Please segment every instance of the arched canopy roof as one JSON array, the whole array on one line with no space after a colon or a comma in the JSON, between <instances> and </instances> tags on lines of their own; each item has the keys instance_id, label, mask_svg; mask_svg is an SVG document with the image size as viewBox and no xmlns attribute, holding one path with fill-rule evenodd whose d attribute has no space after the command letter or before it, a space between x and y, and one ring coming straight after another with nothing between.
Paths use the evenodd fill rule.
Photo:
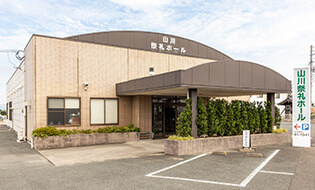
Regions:
<instances>
[{"instance_id":1,"label":"arched canopy roof","mask_svg":"<svg viewBox=\"0 0 315 190\"><path fill-rule=\"evenodd\" d=\"M108 32L91 33L67 37L64 39L71 40L92 43L122 47L142 50L154 52L173 54L178 55L209 59L216 60L233 60L233 59L219 51L215 49L201 43L184 38L172 35L160 33L147 32L143 31L112 31Z\"/></svg>"},{"instance_id":2,"label":"arched canopy roof","mask_svg":"<svg viewBox=\"0 0 315 190\"><path fill-rule=\"evenodd\" d=\"M291 92L291 81L271 69L255 63L243 61L233 61L222 61L206 63L184 70L179 70L148 77L141 78L116 84L116 95L167 95L186 96L187 92L187 89L198 89L198 96L231 96L250 95L270 93L287 93Z\"/></svg>"}]
</instances>

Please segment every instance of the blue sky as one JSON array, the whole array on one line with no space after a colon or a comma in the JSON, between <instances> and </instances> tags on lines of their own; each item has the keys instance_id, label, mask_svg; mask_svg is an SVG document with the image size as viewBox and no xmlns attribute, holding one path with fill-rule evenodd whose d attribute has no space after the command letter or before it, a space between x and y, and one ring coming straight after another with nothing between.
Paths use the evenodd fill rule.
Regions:
<instances>
[{"instance_id":1,"label":"blue sky","mask_svg":"<svg viewBox=\"0 0 315 190\"><path fill-rule=\"evenodd\" d=\"M315 45L315 0L223 0L219 1L211 0L204 1L198 0L154 0L113 0L109 1L69 0L0 0L0 49L24 49L32 34L38 34L61 37L93 32L117 30L141 30L166 33L188 38L208 45L238 60L246 60L258 63L273 69L291 80L294 67L304 67L309 63L309 57L310 45ZM4 104L6 100L5 89L5 84L14 71L5 53L0 53L0 104ZM18 63L11 53L11 61Z\"/></svg>"}]
</instances>

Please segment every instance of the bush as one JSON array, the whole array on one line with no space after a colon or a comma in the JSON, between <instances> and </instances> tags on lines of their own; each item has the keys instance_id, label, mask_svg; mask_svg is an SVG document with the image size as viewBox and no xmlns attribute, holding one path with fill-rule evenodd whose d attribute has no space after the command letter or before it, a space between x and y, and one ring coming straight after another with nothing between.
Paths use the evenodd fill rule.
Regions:
<instances>
[{"instance_id":1,"label":"bush","mask_svg":"<svg viewBox=\"0 0 315 190\"><path fill-rule=\"evenodd\" d=\"M48 127L44 127L33 130L32 135L35 137L42 137L55 136L59 134L58 130L55 128L51 126L46 126Z\"/></svg>"},{"instance_id":2,"label":"bush","mask_svg":"<svg viewBox=\"0 0 315 190\"><path fill-rule=\"evenodd\" d=\"M169 136L168 139L171 140L183 141L186 140L193 140L194 138L190 136L184 137L179 136L175 135L171 135L173 136Z\"/></svg>"},{"instance_id":3,"label":"bush","mask_svg":"<svg viewBox=\"0 0 315 190\"><path fill-rule=\"evenodd\" d=\"M273 124L272 109L272 102L269 101L265 103L266 112L267 118L267 128L266 132L271 133L273 128Z\"/></svg>"},{"instance_id":4,"label":"bush","mask_svg":"<svg viewBox=\"0 0 315 190\"><path fill-rule=\"evenodd\" d=\"M63 136L75 134L83 134L102 133L113 133L122 132L120 133L128 132L126 133L133 132L140 132L140 128L136 127L135 127L131 124L127 125L129 126L123 127L124 126L117 128L119 127L113 126L115 127L106 127L100 128L96 130L92 130L90 129L78 131L77 129L70 130L62 129L57 130L55 127L49 126L40 128L33 130L32 135L35 137L39 137L58 136Z\"/></svg>"},{"instance_id":5,"label":"bush","mask_svg":"<svg viewBox=\"0 0 315 190\"><path fill-rule=\"evenodd\" d=\"M212 136L214 135L216 131L216 127L218 123L218 121L216 119L214 104L214 100L210 100L210 102L209 100L206 106L207 118L208 132L208 136Z\"/></svg>"},{"instance_id":6,"label":"bush","mask_svg":"<svg viewBox=\"0 0 315 190\"><path fill-rule=\"evenodd\" d=\"M275 124L277 127L277 129L280 129L281 122L282 120L279 108L275 106Z\"/></svg>"},{"instance_id":7,"label":"bush","mask_svg":"<svg viewBox=\"0 0 315 190\"><path fill-rule=\"evenodd\" d=\"M278 128L280 129L273 130L273 133L282 133L287 132L287 130L282 128Z\"/></svg>"},{"instance_id":8,"label":"bush","mask_svg":"<svg viewBox=\"0 0 315 190\"><path fill-rule=\"evenodd\" d=\"M198 132L198 136L205 135L207 135L208 131L207 120L207 113L205 108L204 107L202 98L199 97L198 99L197 106L197 116L196 121Z\"/></svg>"},{"instance_id":9,"label":"bush","mask_svg":"<svg viewBox=\"0 0 315 190\"><path fill-rule=\"evenodd\" d=\"M176 129L176 134L179 136L183 137L187 137L192 135L192 131L191 126L192 117L191 102L192 102L191 99L187 99L185 100L186 104L184 111L179 115L177 124Z\"/></svg>"}]
</instances>

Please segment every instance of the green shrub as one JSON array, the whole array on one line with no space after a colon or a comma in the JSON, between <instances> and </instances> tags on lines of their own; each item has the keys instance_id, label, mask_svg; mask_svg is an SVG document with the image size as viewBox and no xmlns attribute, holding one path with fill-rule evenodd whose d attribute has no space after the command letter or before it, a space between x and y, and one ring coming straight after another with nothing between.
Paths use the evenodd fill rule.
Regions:
<instances>
[{"instance_id":1,"label":"green shrub","mask_svg":"<svg viewBox=\"0 0 315 190\"><path fill-rule=\"evenodd\" d=\"M48 127L44 127L33 130L32 135L35 137L43 137L54 136L58 135L58 130L55 128L51 126L46 126Z\"/></svg>"},{"instance_id":2,"label":"green shrub","mask_svg":"<svg viewBox=\"0 0 315 190\"><path fill-rule=\"evenodd\" d=\"M202 98L199 97L198 99L197 106L197 116L196 121L198 132L198 136L205 135L207 135L208 131L207 120L207 113L205 108L204 107Z\"/></svg>"},{"instance_id":3,"label":"green shrub","mask_svg":"<svg viewBox=\"0 0 315 190\"><path fill-rule=\"evenodd\" d=\"M207 118L208 130L207 128L208 134L208 136L213 136L213 133L214 135L216 131L216 127L218 123L218 121L216 119L214 104L214 100L210 100L210 102L209 100L206 106Z\"/></svg>"},{"instance_id":4,"label":"green shrub","mask_svg":"<svg viewBox=\"0 0 315 190\"><path fill-rule=\"evenodd\" d=\"M287 130L282 128L278 128L280 129L273 130L273 133L282 133L287 132Z\"/></svg>"},{"instance_id":5,"label":"green shrub","mask_svg":"<svg viewBox=\"0 0 315 190\"><path fill-rule=\"evenodd\" d=\"M186 140L193 140L194 138L190 136L183 137L175 135L171 135L173 136L169 136L168 139L171 140L183 141Z\"/></svg>"},{"instance_id":6,"label":"green shrub","mask_svg":"<svg viewBox=\"0 0 315 190\"><path fill-rule=\"evenodd\" d=\"M273 124L272 109L272 102L269 101L265 103L266 112L267 118L267 128L266 132L271 133L273 128Z\"/></svg>"},{"instance_id":7,"label":"green shrub","mask_svg":"<svg viewBox=\"0 0 315 190\"><path fill-rule=\"evenodd\" d=\"M234 115L233 111L232 104L228 104L226 108L226 112L227 116L226 119L227 117L226 126L225 135L233 135L234 131L233 133L233 129L235 128L235 123L236 123L234 119Z\"/></svg>"},{"instance_id":8,"label":"green shrub","mask_svg":"<svg viewBox=\"0 0 315 190\"><path fill-rule=\"evenodd\" d=\"M187 99L185 100L186 104L184 111L179 115L177 124L176 129L176 134L179 136L183 137L187 137L192 135L191 123L192 119L192 114L191 105L192 100L191 99Z\"/></svg>"},{"instance_id":9,"label":"green shrub","mask_svg":"<svg viewBox=\"0 0 315 190\"><path fill-rule=\"evenodd\" d=\"M280 129L281 122L282 120L279 108L275 106L275 124L277 127L277 129Z\"/></svg>"},{"instance_id":10,"label":"green shrub","mask_svg":"<svg viewBox=\"0 0 315 190\"><path fill-rule=\"evenodd\" d=\"M226 100L222 99L217 99L215 102L215 110L216 118L218 121L218 122L216 126L216 134L220 136L223 136L225 134L226 126L226 122L227 118L226 113L226 105L229 103Z\"/></svg>"},{"instance_id":11,"label":"green shrub","mask_svg":"<svg viewBox=\"0 0 315 190\"><path fill-rule=\"evenodd\" d=\"M241 101L237 100L233 100L231 103L232 105L234 116L235 125L234 123L234 129L232 129L232 134L235 135L239 135L241 134L243 129L242 125L241 108Z\"/></svg>"}]
</instances>

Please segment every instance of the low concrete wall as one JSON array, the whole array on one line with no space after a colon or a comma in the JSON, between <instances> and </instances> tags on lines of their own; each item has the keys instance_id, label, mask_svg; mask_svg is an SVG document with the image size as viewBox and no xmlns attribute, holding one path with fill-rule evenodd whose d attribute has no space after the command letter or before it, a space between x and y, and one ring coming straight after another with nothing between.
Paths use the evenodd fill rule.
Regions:
<instances>
[{"instance_id":1,"label":"low concrete wall","mask_svg":"<svg viewBox=\"0 0 315 190\"><path fill-rule=\"evenodd\" d=\"M193 140L188 141L184 141L166 140L164 146L164 153L172 155L189 155L196 154L205 153L213 151L217 151L242 148L242 134L237 136L216 137L204 138L206 139L200 138ZM251 146L253 147L257 146L277 144L288 143L292 143L291 133L269 133L265 134L255 134L251 135Z\"/></svg>"},{"instance_id":2,"label":"low concrete wall","mask_svg":"<svg viewBox=\"0 0 315 190\"><path fill-rule=\"evenodd\" d=\"M137 141L137 133L135 132L130 132L129 134L127 133L109 133L105 134L105 133L83 134L78 134L63 136L51 136L43 138L41 138L33 137L34 148L38 150L49 149L59 148L72 147L84 146L101 144L118 143L122 143L132 141Z\"/></svg>"}]
</instances>

